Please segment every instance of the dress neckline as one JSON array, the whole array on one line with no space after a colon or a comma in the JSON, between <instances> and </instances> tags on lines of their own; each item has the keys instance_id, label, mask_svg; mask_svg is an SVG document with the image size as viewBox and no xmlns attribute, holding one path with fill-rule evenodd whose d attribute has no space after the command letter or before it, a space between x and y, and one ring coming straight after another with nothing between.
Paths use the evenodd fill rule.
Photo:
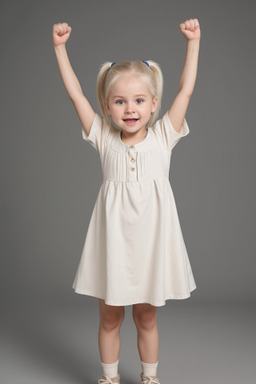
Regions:
<instances>
[{"instance_id":1,"label":"dress neckline","mask_svg":"<svg viewBox=\"0 0 256 384\"><path fill-rule=\"evenodd\" d=\"M148 138L150 134L149 128L145 129L147 130L147 133L144 139L141 141L135 144L130 144L123 142L121 138L122 130L120 130L119 135L119 141L124 145L128 147L134 147L139 145L145 142Z\"/></svg>"}]
</instances>

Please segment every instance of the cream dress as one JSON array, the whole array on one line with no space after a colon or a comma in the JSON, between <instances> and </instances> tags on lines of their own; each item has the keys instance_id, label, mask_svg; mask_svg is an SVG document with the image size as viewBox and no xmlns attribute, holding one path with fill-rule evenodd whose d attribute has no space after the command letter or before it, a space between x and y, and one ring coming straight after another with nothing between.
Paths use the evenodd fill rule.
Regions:
<instances>
[{"instance_id":1,"label":"cream dress","mask_svg":"<svg viewBox=\"0 0 256 384\"><path fill-rule=\"evenodd\" d=\"M155 306L164 306L168 299L186 299L196 287L181 229L175 202L169 179L170 162L172 150L180 139L190 132L185 118L180 133L174 130L167 113L152 126L147 129L147 134L144 140L134 145L128 145L121 140L121 130L117 129L113 132L108 124L97 113L88 137L82 127L82 137L96 149L100 156L103 175L103 179L92 214L88 228L80 261L73 285L74 292L104 299L106 304L116 306L130 305L140 303L149 303Z\"/></svg>"}]
</instances>

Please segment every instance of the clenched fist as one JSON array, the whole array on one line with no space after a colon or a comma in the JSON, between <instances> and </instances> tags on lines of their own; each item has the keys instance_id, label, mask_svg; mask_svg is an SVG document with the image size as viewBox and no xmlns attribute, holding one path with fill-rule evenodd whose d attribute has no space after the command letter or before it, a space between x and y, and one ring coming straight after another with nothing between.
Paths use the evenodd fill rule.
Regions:
<instances>
[{"instance_id":1,"label":"clenched fist","mask_svg":"<svg viewBox=\"0 0 256 384\"><path fill-rule=\"evenodd\" d=\"M53 25L52 36L53 41L53 45L55 45L56 46L61 44L65 44L69 37L71 33L71 29L73 29L66 23L58 23Z\"/></svg>"},{"instance_id":2,"label":"clenched fist","mask_svg":"<svg viewBox=\"0 0 256 384\"><path fill-rule=\"evenodd\" d=\"M196 39L200 39L201 35L199 22L198 19L190 19L188 20L187 20L182 23L180 23L179 27L181 32L185 37L188 40Z\"/></svg>"}]
</instances>

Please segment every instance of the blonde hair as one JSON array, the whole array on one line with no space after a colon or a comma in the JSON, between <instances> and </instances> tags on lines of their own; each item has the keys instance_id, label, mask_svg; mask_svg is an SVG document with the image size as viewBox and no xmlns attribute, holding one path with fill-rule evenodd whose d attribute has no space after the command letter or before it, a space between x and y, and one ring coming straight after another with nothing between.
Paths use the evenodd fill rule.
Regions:
<instances>
[{"instance_id":1,"label":"blonde hair","mask_svg":"<svg viewBox=\"0 0 256 384\"><path fill-rule=\"evenodd\" d=\"M96 87L97 97L99 105L103 118L112 125L106 110L105 101L107 99L110 89L119 76L123 74L128 72L132 74L139 75L140 80L143 81L148 88L152 96L152 98L157 97L158 101L156 110L151 115L146 127L152 126L156 120L158 115L161 108L161 103L163 88L163 77L162 72L159 65L155 62L150 60L147 61L148 65L144 62L140 61L134 61L133 60L116 63L113 66L111 62L106 62L102 65L98 74Z\"/></svg>"}]
</instances>

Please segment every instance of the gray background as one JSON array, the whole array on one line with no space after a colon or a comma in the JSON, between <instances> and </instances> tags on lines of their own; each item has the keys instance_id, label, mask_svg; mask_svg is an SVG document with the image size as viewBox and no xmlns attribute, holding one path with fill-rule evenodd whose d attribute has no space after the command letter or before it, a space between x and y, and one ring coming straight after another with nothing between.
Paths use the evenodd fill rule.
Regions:
<instances>
[{"instance_id":1,"label":"gray background","mask_svg":"<svg viewBox=\"0 0 256 384\"><path fill-rule=\"evenodd\" d=\"M67 47L71 62L86 95L98 113L94 86L99 67L105 61L120 61L126 59L153 59L161 65L164 77L164 91L161 115L168 109L176 94L186 52L186 41L178 29L179 23L190 18L198 18L201 26L201 39L197 82L186 116L191 132L173 151L170 178L179 214L182 229L197 286L190 299L168 301L158 312L160 340L159 366L158 371L161 383L199 383L252 384L255 379L255 238L255 126L253 118L255 105L255 3L251 1L120 1L17 1L1 1L1 162L1 339L0 384L61 383L96 383L101 371L97 341L98 321L98 303L96 298L75 294L71 288L80 257L90 218L102 178L98 153L82 139L80 122L66 93L59 74L51 38L52 24L67 21L73 28ZM134 384L139 382L140 367L136 344L136 329L131 316L131 306L127 306L125 320L121 330L121 348L119 369L123 383Z\"/></svg>"}]
</instances>

